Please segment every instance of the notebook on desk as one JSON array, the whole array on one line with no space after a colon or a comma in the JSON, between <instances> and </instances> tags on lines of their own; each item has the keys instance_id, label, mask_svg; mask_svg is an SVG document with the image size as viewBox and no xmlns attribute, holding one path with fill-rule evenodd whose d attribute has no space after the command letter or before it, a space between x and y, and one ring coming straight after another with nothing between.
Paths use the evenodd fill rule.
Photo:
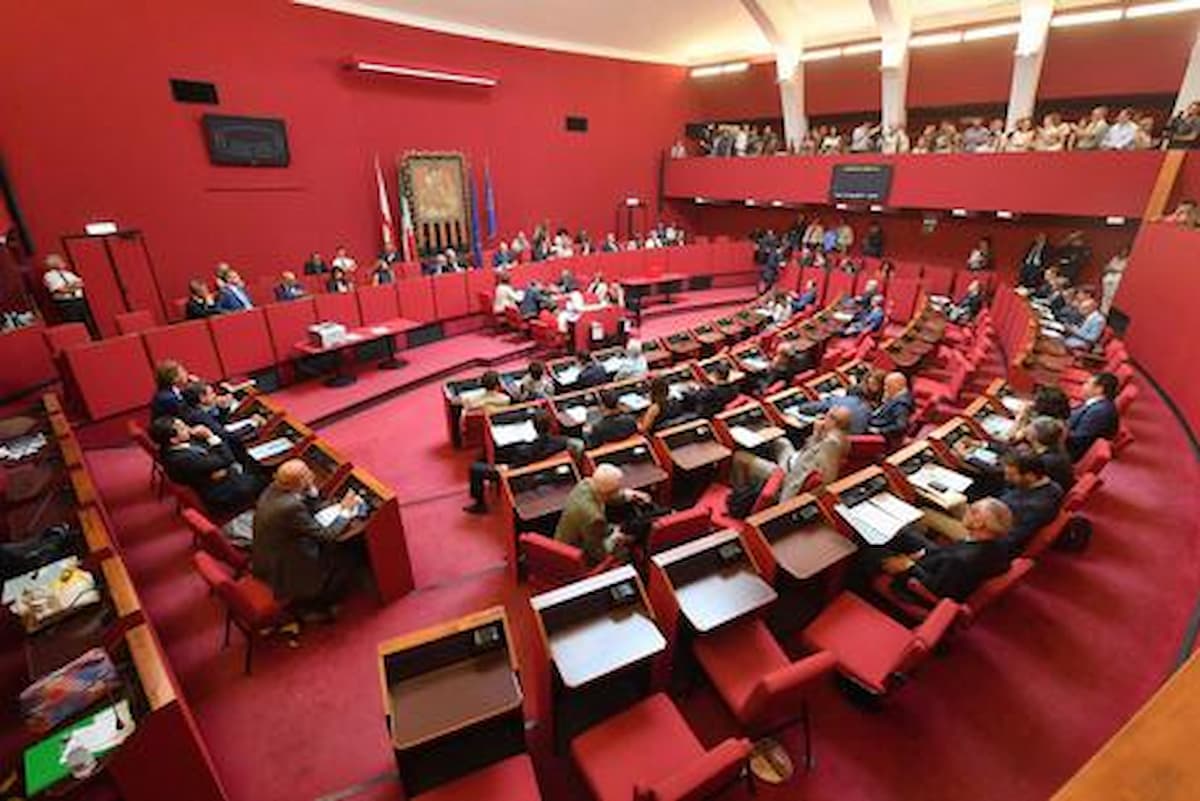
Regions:
<instances>
[{"instance_id":1,"label":"notebook on desk","mask_svg":"<svg viewBox=\"0 0 1200 801\"><path fill-rule=\"evenodd\" d=\"M634 412L643 410L650 405L650 401L645 397L636 393L628 393L621 396L618 400L620 405Z\"/></svg>"},{"instance_id":2,"label":"notebook on desk","mask_svg":"<svg viewBox=\"0 0 1200 801\"><path fill-rule=\"evenodd\" d=\"M585 423L587 419L588 410L586 406L577 405L563 409L563 414L572 421L575 425L581 425Z\"/></svg>"},{"instance_id":3,"label":"notebook on desk","mask_svg":"<svg viewBox=\"0 0 1200 801\"><path fill-rule=\"evenodd\" d=\"M247 449L247 454L255 461L262 461L287 452L293 447L293 442L289 439L285 437L278 437Z\"/></svg>"},{"instance_id":4,"label":"notebook on desk","mask_svg":"<svg viewBox=\"0 0 1200 801\"><path fill-rule=\"evenodd\" d=\"M911 523L921 519L923 513L918 509L897 498L889 492L884 492L851 507L840 503L835 506L835 511L870 545L883 545L893 539L900 530Z\"/></svg>"},{"instance_id":5,"label":"notebook on desk","mask_svg":"<svg viewBox=\"0 0 1200 801\"><path fill-rule=\"evenodd\" d=\"M1012 434L1016 426L1016 421L996 415L992 415L985 418L981 421L981 426L988 435L994 439L1007 440Z\"/></svg>"},{"instance_id":6,"label":"notebook on desk","mask_svg":"<svg viewBox=\"0 0 1200 801\"><path fill-rule=\"evenodd\" d=\"M914 473L908 477L910 483L919 488L939 493L951 492L964 493L970 488L973 482L971 478L934 463L927 463Z\"/></svg>"},{"instance_id":7,"label":"notebook on desk","mask_svg":"<svg viewBox=\"0 0 1200 801\"><path fill-rule=\"evenodd\" d=\"M536 429L532 420L525 420L519 423L493 426L492 433L494 444L499 448L519 443L536 441L538 437Z\"/></svg>"},{"instance_id":8,"label":"notebook on desk","mask_svg":"<svg viewBox=\"0 0 1200 801\"><path fill-rule=\"evenodd\" d=\"M781 429L771 426L765 427L756 432L739 424L730 428L730 437L742 448L752 450L784 434Z\"/></svg>"}]
</instances>

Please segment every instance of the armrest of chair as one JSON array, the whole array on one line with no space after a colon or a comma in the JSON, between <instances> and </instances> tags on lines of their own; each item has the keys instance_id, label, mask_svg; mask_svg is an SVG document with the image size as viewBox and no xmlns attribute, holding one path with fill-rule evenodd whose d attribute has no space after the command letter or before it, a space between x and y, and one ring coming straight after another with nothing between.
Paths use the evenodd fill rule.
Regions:
<instances>
[{"instance_id":1,"label":"armrest of chair","mask_svg":"<svg viewBox=\"0 0 1200 801\"><path fill-rule=\"evenodd\" d=\"M536 533L521 533L519 537L520 546L530 568L536 569L534 564L552 568L558 571L575 571L586 572L588 568L583 551L576 547Z\"/></svg>"},{"instance_id":2,"label":"armrest of chair","mask_svg":"<svg viewBox=\"0 0 1200 801\"><path fill-rule=\"evenodd\" d=\"M737 778L744 768L752 749L750 741L740 738L728 738L695 761L677 770L666 778L651 786L636 785L633 797L639 801L698 801L712 795Z\"/></svg>"},{"instance_id":3,"label":"armrest of chair","mask_svg":"<svg viewBox=\"0 0 1200 801\"><path fill-rule=\"evenodd\" d=\"M785 716L794 710L794 705L803 699L803 694L810 684L833 671L838 663L836 657L831 651L822 650L776 670L762 677L747 697L739 718L745 721L759 721L768 717Z\"/></svg>"},{"instance_id":4,"label":"armrest of chair","mask_svg":"<svg viewBox=\"0 0 1200 801\"><path fill-rule=\"evenodd\" d=\"M914 634L924 647L931 650L938 644L958 618L963 609L958 603L949 599L940 599L927 618L914 630Z\"/></svg>"}]
</instances>

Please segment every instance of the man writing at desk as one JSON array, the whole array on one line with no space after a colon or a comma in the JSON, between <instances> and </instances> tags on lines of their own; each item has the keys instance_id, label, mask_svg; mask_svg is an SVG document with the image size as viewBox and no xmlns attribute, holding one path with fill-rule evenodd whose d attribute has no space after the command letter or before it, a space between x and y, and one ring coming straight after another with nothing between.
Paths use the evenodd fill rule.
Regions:
<instances>
[{"instance_id":1,"label":"man writing at desk","mask_svg":"<svg viewBox=\"0 0 1200 801\"><path fill-rule=\"evenodd\" d=\"M319 519L315 509L321 503L312 471L302 460L288 460L278 467L273 483L263 492L255 510L253 528L252 573L270 585L276 597L287 603L292 611L305 622L324 622L332 620L336 613L336 604L350 588L356 566L347 550L338 547L338 541L361 510L363 502L354 491L347 491L330 519Z\"/></svg>"},{"instance_id":2,"label":"man writing at desk","mask_svg":"<svg viewBox=\"0 0 1200 801\"><path fill-rule=\"evenodd\" d=\"M607 506L632 502L651 503L651 497L644 492L621 488L623 473L620 468L610 464L600 464L591 476L580 481L571 491L554 534L554 539L582 550L589 565L597 565L611 554L624 559L630 539L618 526L610 525L607 518Z\"/></svg>"}]
</instances>

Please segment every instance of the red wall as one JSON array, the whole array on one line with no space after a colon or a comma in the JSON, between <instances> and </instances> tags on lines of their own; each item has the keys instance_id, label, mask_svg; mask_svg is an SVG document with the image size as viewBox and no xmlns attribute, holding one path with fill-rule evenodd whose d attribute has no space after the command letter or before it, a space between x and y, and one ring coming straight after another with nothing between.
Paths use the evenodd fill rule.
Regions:
<instances>
[{"instance_id":1,"label":"red wall","mask_svg":"<svg viewBox=\"0 0 1200 801\"><path fill-rule=\"evenodd\" d=\"M555 53L437 34L293 5L288 0L67 3L11 3L6 9L6 43L0 51L0 106L8 111L0 131L0 150L39 249L57 248L57 238L93 219L111 218L144 231L168 296L182 294L189 276L210 272L216 260L229 260L252 276L299 265L307 251L346 242L362 261L379 247L372 159L378 153L386 166L408 149L464 151L481 173L483 159L490 159L502 231L531 226L544 217L603 233L613 226L618 202L628 195L655 197L660 151L678 135L689 108L688 79L683 69ZM198 121L204 111L282 117L287 121L293 163L286 170L210 167ZM499 75L500 86L486 90L350 74L338 64L351 53ZM217 108L173 103L168 93L169 76L213 80L222 103ZM585 136L562 131L565 114L587 115L591 128Z\"/></svg>"},{"instance_id":2,"label":"red wall","mask_svg":"<svg viewBox=\"0 0 1200 801\"><path fill-rule=\"evenodd\" d=\"M880 222L884 229L886 257L957 266L963 266L970 251L982 236L991 235L997 264L1002 274L1015 274L1015 268L1027 247L1038 232L1046 232L1053 242L1071 230L1082 229L1093 249L1092 267L1083 276L1083 281L1095 281L1101 266L1120 249L1132 243L1135 231L1133 225L1110 227L1083 220L1041 218L1033 220L1001 221L993 219L940 217L938 227L931 233L924 233L921 213L894 213L880 214L839 212L831 208L794 210L729 206L695 206L680 202L679 212L699 233L709 235L726 234L735 238L743 237L756 228L770 228L781 231L791 227L799 212L809 216L819 214L824 223L836 223L842 217L848 218L856 233L856 249L871 222Z\"/></svg>"},{"instance_id":3,"label":"red wall","mask_svg":"<svg viewBox=\"0 0 1200 801\"><path fill-rule=\"evenodd\" d=\"M939 47L919 48L910 51L907 104L911 108L949 106L974 103L1000 102L1006 104L1010 92L1014 39L1003 38Z\"/></svg>"},{"instance_id":4,"label":"red wall","mask_svg":"<svg viewBox=\"0 0 1200 801\"><path fill-rule=\"evenodd\" d=\"M746 72L714 76L707 78L689 79L688 90L689 100L692 106L692 120L730 120L781 116L780 98L776 82L776 69L773 61L752 64Z\"/></svg>"},{"instance_id":5,"label":"red wall","mask_svg":"<svg viewBox=\"0 0 1200 801\"><path fill-rule=\"evenodd\" d=\"M1147 370L1172 398L1194 430L1200 431L1200 381L1196 380L1195 361L1197 341L1200 337L1200 321L1196 313L1196 301L1200 296L1200 274L1194 268L1195 254L1200 244L1200 232L1165 224L1147 223L1140 232L1126 273L1113 304L1128 314L1132 320L1126 338L1131 355Z\"/></svg>"},{"instance_id":6,"label":"red wall","mask_svg":"<svg viewBox=\"0 0 1200 801\"><path fill-rule=\"evenodd\" d=\"M811 116L878 110L881 104L881 93L878 64L880 56L876 53L828 60L809 62L804 65L807 114ZM777 97L776 108L780 104Z\"/></svg>"}]
</instances>

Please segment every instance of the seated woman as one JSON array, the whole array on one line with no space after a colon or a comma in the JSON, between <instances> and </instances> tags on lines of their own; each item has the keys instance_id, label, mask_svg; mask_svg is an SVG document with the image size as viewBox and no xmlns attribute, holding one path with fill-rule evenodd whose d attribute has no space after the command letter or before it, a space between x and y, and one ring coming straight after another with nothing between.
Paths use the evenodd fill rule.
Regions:
<instances>
[{"instance_id":1,"label":"seated woman","mask_svg":"<svg viewBox=\"0 0 1200 801\"><path fill-rule=\"evenodd\" d=\"M395 275L392 264L380 258L376 263L372 272L372 285L377 286L395 284Z\"/></svg>"},{"instance_id":2,"label":"seated woman","mask_svg":"<svg viewBox=\"0 0 1200 801\"><path fill-rule=\"evenodd\" d=\"M327 291L331 293L348 293L352 291L352 283L348 280L346 271L341 267L335 266L330 273L330 277L326 284Z\"/></svg>"},{"instance_id":3,"label":"seated woman","mask_svg":"<svg viewBox=\"0 0 1200 801\"><path fill-rule=\"evenodd\" d=\"M667 427L676 423L683 422L684 410L682 403L670 397L670 386L665 378L656 375L650 382L650 403L643 412L638 424L638 430L644 434Z\"/></svg>"}]
</instances>

